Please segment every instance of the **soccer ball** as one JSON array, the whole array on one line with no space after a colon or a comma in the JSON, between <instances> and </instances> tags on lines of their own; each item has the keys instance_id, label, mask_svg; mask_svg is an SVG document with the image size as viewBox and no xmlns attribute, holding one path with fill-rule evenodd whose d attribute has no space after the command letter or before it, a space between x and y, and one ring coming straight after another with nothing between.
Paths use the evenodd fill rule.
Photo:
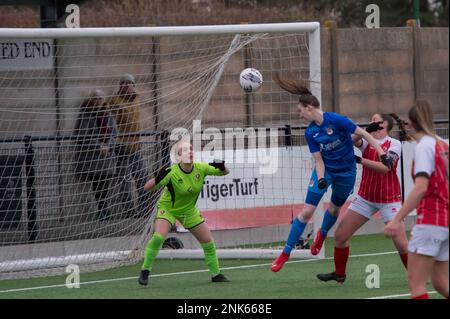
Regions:
<instances>
[{"instance_id":1,"label":"soccer ball","mask_svg":"<svg viewBox=\"0 0 450 319\"><path fill-rule=\"evenodd\" d=\"M244 91L248 93L257 91L259 89L263 82L263 78L261 74L257 69L251 68L246 68L240 73L239 80L241 86Z\"/></svg>"}]
</instances>

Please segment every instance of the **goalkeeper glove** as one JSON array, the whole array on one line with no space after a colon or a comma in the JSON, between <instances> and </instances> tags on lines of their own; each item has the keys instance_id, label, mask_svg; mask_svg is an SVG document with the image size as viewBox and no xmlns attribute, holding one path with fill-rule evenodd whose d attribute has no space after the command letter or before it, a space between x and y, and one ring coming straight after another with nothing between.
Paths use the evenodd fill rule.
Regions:
<instances>
[{"instance_id":1,"label":"goalkeeper glove","mask_svg":"<svg viewBox=\"0 0 450 319\"><path fill-rule=\"evenodd\" d=\"M318 181L318 188L321 189L327 188L328 184L325 178L320 178Z\"/></svg>"},{"instance_id":2,"label":"goalkeeper glove","mask_svg":"<svg viewBox=\"0 0 450 319\"><path fill-rule=\"evenodd\" d=\"M389 157L385 154L384 154L380 156L380 159L383 164L391 170L393 166L393 162L392 158Z\"/></svg>"},{"instance_id":3,"label":"goalkeeper glove","mask_svg":"<svg viewBox=\"0 0 450 319\"><path fill-rule=\"evenodd\" d=\"M361 164L362 160L362 157L355 155L355 159L356 163Z\"/></svg>"},{"instance_id":4,"label":"goalkeeper glove","mask_svg":"<svg viewBox=\"0 0 450 319\"><path fill-rule=\"evenodd\" d=\"M161 169L156 176L155 179L156 184L157 184L165 178L170 171L171 169L169 167L165 167Z\"/></svg>"},{"instance_id":5,"label":"goalkeeper glove","mask_svg":"<svg viewBox=\"0 0 450 319\"><path fill-rule=\"evenodd\" d=\"M221 170L221 171L225 171L225 161L221 160L216 160L216 159L212 162L208 164L210 165Z\"/></svg>"},{"instance_id":6,"label":"goalkeeper glove","mask_svg":"<svg viewBox=\"0 0 450 319\"><path fill-rule=\"evenodd\" d=\"M382 130L384 128L379 125L383 123L383 122L379 121L381 122L374 122L370 123L366 129L367 132L370 133L378 131L378 130Z\"/></svg>"}]
</instances>

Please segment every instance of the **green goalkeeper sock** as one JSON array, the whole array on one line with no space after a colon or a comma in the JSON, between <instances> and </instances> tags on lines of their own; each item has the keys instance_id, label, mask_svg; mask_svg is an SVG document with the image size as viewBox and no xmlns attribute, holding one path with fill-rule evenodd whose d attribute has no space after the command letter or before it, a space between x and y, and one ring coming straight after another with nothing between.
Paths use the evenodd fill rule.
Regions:
<instances>
[{"instance_id":1,"label":"green goalkeeper sock","mask_svg":"<svg viewBox=\"0 0 450 319\"><path fill-rule=\"evenodd\" d=\"M203 249L205 257L205 260L210 271L212 275L213 276L214 276L220 273L219 266L218 258L216 252L215 242L214 241L210 241L210 242L202 244L201 245Z\"/></svg>"},{"instance_id":2,"label":"green goalkeeper sock","mask_svg":"<svg viewBox=\"0 0 450 319\"><path fill-rule=\"evenodd\" d=\"M163 243L165 238L162 234L155 232L152 237L148 242L146 246L144 262L142 266L142 269L146 269L150 270L155 259Z\"/></svg>"}]
</instances>

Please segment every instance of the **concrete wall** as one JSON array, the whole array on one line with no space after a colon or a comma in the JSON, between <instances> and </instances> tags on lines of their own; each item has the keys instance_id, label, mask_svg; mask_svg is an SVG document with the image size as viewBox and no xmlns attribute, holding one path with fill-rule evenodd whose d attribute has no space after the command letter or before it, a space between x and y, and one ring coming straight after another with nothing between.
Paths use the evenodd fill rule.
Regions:
<instances>
[{"instance_id":1,"label":"concrete wall","mask_svg":"<svg viewBox=\"0 0 450 319\"><path fill-rule=\"evenodd\" d=\"M63 133L70 133L75 123L79 105L92 88L102 88L109 96L117 90L118 79L122 73L133 73L138 81L138 89L142 95L141 119L143 130L150 131L155 129L155 122L159 123L158 129L189 125L190 120L198 110L193 107L196 96L205 91L212 79L187 86L184 74L188 73L201 75L206 68L208 59L218 59L214 54L215 47L222 46L225 52L232 38L203 41L203 51L193 51L196 38L188 39L122 39L118 41L108 39L58 40L58 84L54 79L54 71L0 71L0 135L43 134L53 135L58 126ZM357 121L366 122L371 114L378 112L396 112L404 115L412 104L416 96L430 100L438 119L448 118L448 28L417 28L411 27L368 29L336 29L325 27L321 29L322 95L322 106L325 111L337 111ZM309 77L305 36L286 40L274 39L263 42L257 41L236 53L229 59L221 79L203 115L203 121L207 126L230 127L299 124L295 97L280 90L271 78L276 71L283 76ZM243 93L238 84L238 74L246 65L258 68L264 75L265 81L260 91L250 97ZM55 102L56 84L60 100ZM57 124L57 104L59 105L60 119ZM180 55L179 50L186 52Z\"/></svg>"},{"instance_id":2,"label":"concrete wall","mask_svg":"<svg viewBox=\"0 0 450 319\"><path fill-rule=\"evenodd\" d=\"M429 100L434 110L436 119L448 119L448 28L423 28L405 27L403 28L359 29L337 29L338 78L339 82L339 111L357 121L367 121L369 115L378 112L394 112L406 116L408 110L413 103L416 97Z\"/></svg>"},{"instance_id":3,"label":"concrete wall","mask_svg":"<svg viewBox=\"0 0 450 319\"><path fill-rule=\"evenodd\" d=\"M369 121L371 114L378 112L392 112L404 114L413 103L414 99L413 49L412 34L408 28L397 28L393 29L337 29L337 42L339 94L339 112L357 121Z\"/></svg>"},{"instance_id":4,"label":"concrete wall","mask_svg":"<svg viewBox=\"0 0 450 319\"><path fill-rule=\"evenodd\" d=\"M435 117L439 119L448 119L449 109L449 57L449 39L448 28L424 28L418 30L417 43L418 41L418 51L419 67L417 70L418 83L417 92L418 97L428 100L433 107L435 113Z\"/></svg>"}]
</instances>

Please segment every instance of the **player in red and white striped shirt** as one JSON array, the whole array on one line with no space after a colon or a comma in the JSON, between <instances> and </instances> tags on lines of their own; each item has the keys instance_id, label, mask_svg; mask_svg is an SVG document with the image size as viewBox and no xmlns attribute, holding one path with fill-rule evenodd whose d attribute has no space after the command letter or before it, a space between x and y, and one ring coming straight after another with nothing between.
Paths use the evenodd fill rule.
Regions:
<instances>
[{"instance_id":1,"label":"player in red and white striped shirt","mask_svg":"<svg viewBox=\"0 0 450 319\"><path fill-rule=\"evenodd\" d=\"M396 236L399 231L401 221L412 211L417 207L417 220L412 232L412 237L408 246L408 280L412 299L429 299L426 287L427 280L431 276L433 287L442 295L448 298L449 290L449 208L449 153L448 144L434 134L433 115L430 107L427 101L417 101L415 105L411 108L408 115L409 121L406 125L408 132L418 143L416 147L413 163L413 172L414 186L400 210L391 222L386 225L385 234L390 237Z\"/></svg>"},{"instance_id":2,"label":"player in red and white striped shirt","mask_svg":"<svg viewBox=\"0 0 450 319\"><path fill-rule=\"evenodd\" d=\"M334 280L343 284L346 277L346 267L349 255L349 240L357 230L370 220L373 214L379 211L385 223L393 219L396 213L401 208L401 191L397 173L397 166L401 153L401 142L389 136L394 126L394 118L387 114L373 114L372 122L367 129L379 144L384 151L392 160L394 164L391 170L379 161L375 149L364 140L359 138L354 138L354 144L362 151L362 157L356 156L356 161L363 165L362 178L359 189L358 194L349 207L344 217L337 227L335 234L335 244L334 255L335 271L331 273L317 274L318 279L325 281ZM408 245L404 223L400 223L400 230L393 240L405 267L407 267Z\"/></svg>"}]
</instances>

